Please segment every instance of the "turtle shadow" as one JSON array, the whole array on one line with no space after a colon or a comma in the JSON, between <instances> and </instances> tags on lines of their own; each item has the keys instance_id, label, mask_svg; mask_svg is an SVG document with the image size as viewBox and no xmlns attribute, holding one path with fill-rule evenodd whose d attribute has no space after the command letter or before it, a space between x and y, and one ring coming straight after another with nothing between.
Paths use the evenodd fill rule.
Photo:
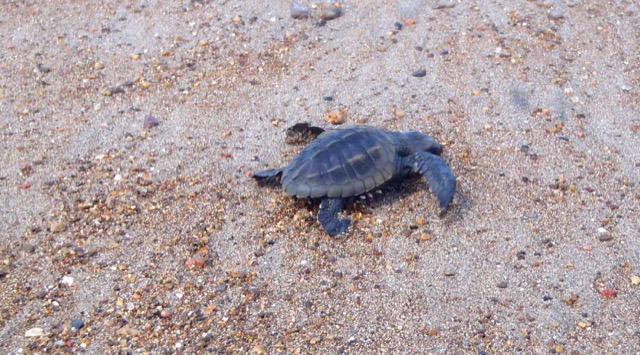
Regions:
<instances>
[{"instance_id":1,"label":"turtle shadow","mask_svg":"<svg viewBox=\"0 0 640 355\"><path fill-rule=\"evenodd\" d=\"M387 182L377 189L354 197L344 198L345 204L343 215L353 221L355 216L358 212L368 214L372 217L376 217L376 211L386 207L398 208L394 213L412 212L419 210L418 214L423 213L426 217L439 220L444 226L459 223L473 206L473 202L462 186L458 184L453 202L445 210L439 207L437 197L431 192L428 184L421 175L415 174L401 180ZM286 215L292 216L299 208L305 208L312 213L304 219L309 228L322 228L317 218L322 199L314 199L290 197L288 201L291 205L286 204L282 205L282 210L277 213L279 217L269 222L274 223ZM413 206L400 208L399 204L404 200L421 191L425 191L425 199ZM258 185L271 187L275 193L285 193L279 189L279 179L275 180L259 181Z\"/></svg>"},{"instance_id":2,"label":"turtle shadow","mask_svg":"<svg viewBox=\"0 0 640 355\"><path fill-rule=\"evenodd\" d=\"M465 191L462 186L458 185L453 202L446 208L439 208L437 196L431 192L429 187L422 175L416 174L408 177L402 180L389 182L377 189L362 195L345 199L345 211L348 217L356 212L368 209L374 217L375 211L385 206L396 206L402 201L421 191L426 191L424 203L407 208L412 212L420 209L423 213L438 217L441 220L448 224L460 219L471 209L473 204L471 199ZM309 202L313 208L317 208L316 203L319 205L319 201Z\"/></svg>"}]
</instances>

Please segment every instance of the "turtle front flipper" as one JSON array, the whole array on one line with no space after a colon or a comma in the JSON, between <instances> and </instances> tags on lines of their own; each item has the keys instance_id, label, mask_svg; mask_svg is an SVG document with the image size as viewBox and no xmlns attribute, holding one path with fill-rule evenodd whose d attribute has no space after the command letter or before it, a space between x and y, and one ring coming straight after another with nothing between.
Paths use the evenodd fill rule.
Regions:
<instances>
[{"instance_id":1,"label":"turtle front flipper","mask_svg":"<svg viewBox=\"0 0 640 355\"><path fill-rule=\"evenodd\" d=\"M272 169L255 172L252 177L260 184L265 184L274 185L278 183L283 170L282 168L278 169Z\"/></svg>"},{"instance_id":2,"label":"turtle front flipper","mask_svg":"<svg viewBox=\"0 0 640 355\"><path fill-rule=\"evenodd\" d=\"M326 198L321 201L320 209L318 215L318 219L328 234L332 236L332 237L342 233L346 233L350 224L350 220L346 219L338 219L338 213L344 208L344 200L341 198Z\"/></svg>"},{"instance_id":3,"label":"turtle front flipper","mask_svg":"<svg viewBox=\"0 0 640 355\"><path fill-rule=\"evenodd\" d=\"M427 152L416 152L407 163L412 165L410 167L413 172L422 174L426 179L431 190L437 197L441 208L447 208L452 201L456 188L456 178L451 169L440 156Z\"/></svg>"}]
</instances>

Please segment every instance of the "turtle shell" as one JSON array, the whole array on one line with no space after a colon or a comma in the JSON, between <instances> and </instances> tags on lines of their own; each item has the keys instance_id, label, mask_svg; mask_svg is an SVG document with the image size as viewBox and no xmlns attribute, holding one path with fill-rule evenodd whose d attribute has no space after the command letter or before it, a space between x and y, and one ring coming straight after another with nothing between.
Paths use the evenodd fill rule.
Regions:
<instances>
[{"instance_id":1,"label":"turtle shell","mask_svg":"<svg viewBox=\"0 0 640 355\"><path fill-rule=\"evenodd\" d=\"M397 163L396 146L392 135L385 130L369 126L357 126L348 128L334 130L323 133L300 152L283 171L281 179L283 188L286 193L301 198L314 198L327 197L331 198L356 196L376 188L393 178Z\"/></svg>"}]
</instances>

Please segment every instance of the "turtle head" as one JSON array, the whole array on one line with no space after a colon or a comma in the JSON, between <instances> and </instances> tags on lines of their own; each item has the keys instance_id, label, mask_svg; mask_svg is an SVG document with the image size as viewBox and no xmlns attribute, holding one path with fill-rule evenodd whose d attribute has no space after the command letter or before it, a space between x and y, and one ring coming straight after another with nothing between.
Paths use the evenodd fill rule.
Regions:
<instances>
[{"instance_id":1,"label":"turtle head","mask_svg":"<svg viewBox=\"0 0 640 355\"><path fill-rule=\"evenodd\" d=\"M442 154L443 146L431 137L423 133L416 131L407 131L399 134L397 147L398 151L401 155L409 155L416 152L425 151L438 155Z\"/></svg>"}]
</instances>

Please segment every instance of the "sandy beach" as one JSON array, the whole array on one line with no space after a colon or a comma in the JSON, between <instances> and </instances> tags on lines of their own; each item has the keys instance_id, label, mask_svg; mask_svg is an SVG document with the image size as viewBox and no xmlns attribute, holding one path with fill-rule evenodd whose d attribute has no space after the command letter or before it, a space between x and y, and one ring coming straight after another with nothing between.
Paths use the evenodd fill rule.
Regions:
<instances>
[{"instance_id":1,"label":"sandy beach","mask_svg":"<svg viewBox=\"0 0 640 355\"><path fill-rule=\"evenodd\" d=\"M13 354L73 352L95 354L339 354L549 354L640 354L640 4L635 1L482 1L474 0L299 2L293 17L289 1L77 1L3 1L0 5L0 163L0 353ZM328 129L364 124L400 131L419 130L445 145L443 157L457 176L458 188L450 209L444 216L423 178L413 178L360 199L341 214L353 221L349 234L332 239L317 220L318 205L289 197L276 187L259 187L251 177L255 171L284 166L304 147L285 143L286 129L301 121Z\"/></svg>"}]
</instances>

